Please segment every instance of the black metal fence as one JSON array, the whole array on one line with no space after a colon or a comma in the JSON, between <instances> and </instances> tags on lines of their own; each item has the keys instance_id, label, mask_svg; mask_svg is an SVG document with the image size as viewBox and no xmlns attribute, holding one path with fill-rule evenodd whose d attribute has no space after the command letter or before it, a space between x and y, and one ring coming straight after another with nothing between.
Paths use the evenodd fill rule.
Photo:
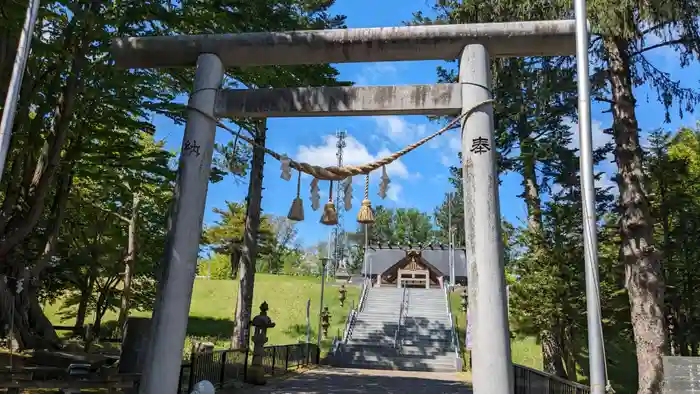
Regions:
<instances>
[{"instance_id":1,"label":"black metal fence","mask_svg":"<svg viewBox=\"0 0 700 394\"><path fill-rule=\"evenodd\" d=\"M566 380L550 374L523 366L514 364L514 383L515 385L514 394L590 394L590 388L584 385Z\"/></svg>"},{"instance_id":2,"label":"black metal fence","mask_svg":"<svg viewBox=\"0 0 700 394\"><path fill-rule=\"evenodd\" d=\"M192 352L188 360L184 361L181 367L178 393L189 393L197 382L207 380L219 388L224 387L236 381L242 382L246 380L248 368L252 360L252 349L250 350L217 350L209 352ZM302 344L270 346L265 347L262 363L265 374L269 376L279 376L302 366L318 364L320 356L319 347L314 344L300 343Z\"/></svg>"}]
</instances>

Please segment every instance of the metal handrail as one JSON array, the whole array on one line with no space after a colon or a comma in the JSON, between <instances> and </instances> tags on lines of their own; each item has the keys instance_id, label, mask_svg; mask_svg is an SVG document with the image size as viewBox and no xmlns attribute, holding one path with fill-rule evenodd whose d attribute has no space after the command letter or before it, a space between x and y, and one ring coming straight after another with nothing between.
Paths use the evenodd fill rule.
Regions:
<instances>
[{"instance_id":1,"label":"metal handrail","mask_svg":"<svg viewBox=\"0 0 700 394\"><path fill-rule=\"evenodd\" d=\"M354 321L356 317L356 313L357 314L355 309L351 309L348 316L344 333L342 340L342 343L347 343L348 338L349 339L352 328L354 325Z\"/></svg>"},{"instance_id":2,"label":"metal handrail","mask_svg":"<svg viewBox=\"0 0 700 394\"><path fill-rule=\"evenodd\" d=\"M369 287L370 279L366 278L363 283L363 285L360 300L358 304L357 311L357 312L361 312L363 310L369 289Z\"/></svg>"},{"instance_id":3,"label":"metal handrail","mask_svg":"<svg viewBox=\"0 0 700 394\"><path fill-rule=\"evenodd\" d=\"M525 366L513 363L514 379L514 389L516 394L524 394L539 393L542 387L559 388L556 392L564 392L574 394L588 394L591 392L589 387L582 384L564 379L552 374L541 371Z\"/></svg>"},{"instance_id":4,"label":"metal handrail","mask_svg":"<svg viewBox=\"0 0 700 394\"><path fill-rule=\"evenodd\" d=\"M360 300L357 307L350 310L346 323L346 327L344 333L341 343L346 344L349 339L350 339L358 313L362 310L367 295L368 289L368 284L369 282L366 278L363 282L363 286L361 292Z\"/></svg>"},{"instance_id":5,"label":"metal handrail","mask_svg":"<svg viewBox=\"0 0 700 394\"><path fill-rule=\"evenodd\" d=\"M405 309L406 298L407 288L403 287L402 297L400 310L399 314L397 327L395 332L394 341L394 348L396 349L398 346L398 336L400 331L402 319L404 313L406 308Z\"/></svg>"},{"instance_id":6,"label":"metal handrail","mask_svg":"<svg viewBox=\"0 0 700 394\"><path fill-rule=\"evenodd\" d=\"M457 364L460 359L460 355L458 343L455 329L453 316L451 312L449 296L447 290L447 285L444 283L443 288L445 296L446 306L446 310L450 321L451 341L453 349L455 353L455 367L457 368L458 364Z\"/></svg>"}]
</instances>

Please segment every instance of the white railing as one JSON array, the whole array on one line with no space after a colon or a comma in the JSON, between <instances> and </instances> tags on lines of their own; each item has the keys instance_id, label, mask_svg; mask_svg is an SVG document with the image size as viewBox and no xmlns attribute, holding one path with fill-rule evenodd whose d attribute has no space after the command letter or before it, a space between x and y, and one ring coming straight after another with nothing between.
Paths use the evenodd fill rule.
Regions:
<instances>
[{"instance_id":1,"label":"white railing","mask_svg":"<svg viewBox=\"0 0 700 394\"><path fill-rule=\"evenodd\" d=\"M452 346L455 354L455 367L457 370L461 370L461 358L459 350L459 342L458 342L454 325L454 321L453 316L451 312L449 295L447 289L447 284L444 284L443 287L445 297L446 305L446 311L448 315L450 321L451 341Z\"/></svg>"},{"instance_id":2,"label":"white railing","mask_svg":"<svg viewBox=\"0 0 700 394\"><path fill-rule=\"evenodd\" d=\"M363 310L367 295L369 290L370 284L370 279L366 278L363 283L363 285L360 300L357 309L358 312L361 312Z\"/></svg>"},{"instance_id":3,"label":"white railing","mask_svg":"<svg viewBox=\"0 0 700 394\"><path fill-rule=\"evenodd\" d=\"M398 340L399 335L401 327L402 319L406 309L406 302L407 302L406 298L407 288L403 287L402 297L400 310L397 327L395 332L394 341L394 348L400 348Z\"/></svg>"},{"instance_id":4,"label":"white railing","mask_svg":"<svg viewBox=\"0 0 700 394\"><path fill-rule=\"evenodd\" d=\"M362 288L361 293L360 300L357 307L350 310L346 323L346 325L342 340L338 343L346 344L349 339L350 339L358 313L363 309L365 301L367 296L368 290L368 285L369 281L365 278Z\"/></svg>"},{"instance_id":5,"label":"white railing","mask_svg":"<svg viewBox=\"0 0 700 394\"><path fill-rule=\"evenodd\" d=\"M342 343L347 343L348 338L349 339L352 328L354 326L354 322L357 313L355 309L351 309L349 313L342 341Z\"/></svg>"}]
</instances>

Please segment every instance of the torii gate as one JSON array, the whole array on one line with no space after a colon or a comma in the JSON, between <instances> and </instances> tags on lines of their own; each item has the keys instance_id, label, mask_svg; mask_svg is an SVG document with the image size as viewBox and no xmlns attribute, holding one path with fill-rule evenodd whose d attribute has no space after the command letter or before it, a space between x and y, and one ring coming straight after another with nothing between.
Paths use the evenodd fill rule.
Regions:
<instances>
[{"instance_id":1,"label":"torii gate","mask_svg":"<svg viewBox=\"0 0 700 394\"><path fill-rule=\"evenodd\" d=\"M198 110L189 110L182 147L200 145L196 152L182 149L165 261L166 266L154 314L152 341L140 389L141 394L175 393L193 285L216 129L213 117L273 117L395 115L459 115L491 97L490 57L509 57L574 55L576 47L577 24L573 20L347 29L336 30L126 38L114 41L113 52L118 66L125 68L197 67L189 105ZM483 105L462 121L462 146L464 179L465 237L469 255L469 303L473 324L473 389L476 394L504 394L513 392L513 377L507 312L492 106ZM420 60L450 60L460 58L459 83L405 86L369 86L242 90L221 90L225 67ZM591 162L586 154L590 147L590 123L582 113L582 172L584 195L593 184ZM589 343L592 368L591 381L594 394L602 393L599 348L603 345L595 339ZM582 20L578 21L578 33L584 37L583 50L585 65L579 60L579 74L588 76L585 7ZM598 303L596 287L587 286L589 307ZM586 82L579 90L581 100L589 101ZM589 325L599 318L599 312L589 316ZM587 202L587 214L594 212ZM587 216L587 230L592 224Z\"/></svg>"}]
</instances>

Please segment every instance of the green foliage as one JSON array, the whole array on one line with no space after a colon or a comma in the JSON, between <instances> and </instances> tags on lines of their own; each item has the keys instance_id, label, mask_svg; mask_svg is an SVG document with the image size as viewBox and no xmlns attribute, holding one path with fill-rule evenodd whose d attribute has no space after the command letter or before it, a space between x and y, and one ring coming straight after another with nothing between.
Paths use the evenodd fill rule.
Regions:
<instances>
[{"instance_id":1,"label":"green foliage","mask_svg":"<svg viewBox=\"0 0 700 394\"><path fill-rule=\"evenodd\" d=\"M385 244L390 243L396 245L413 245L422 243L426 244L433 241L433 226L429 215L414 208L403 208L391 209L380 205L375 208L375 223L369 226L369 240L370 244Z\"/></svg>"},{"instance_id":2,"label":"green foliage","mask_svg":"<svg viewBox=\"0 0 700 394\"><path fill-rule=\"evenodd\" d=\"M198 262L198 276L202 277L206 277L213 280L227 280L232 278L230 255L229 256L218 253L213 253L208 258L202 259Z\"/></svg>"},{"instance_id":3,"label":"green foliage","mask_svg":"<svg viewBox=\"0 0 700 394\"><path fill-rule=\"evenodd\" d=\"M374 209L375 223L368 226L369 230L368 241L370 245L382 244L405 245L429 244L435 242L436 238L431 217L426 213L414 208L402 208L392 209L379 205ZM350 250L349 272L356 273L361 272L364 256L365 232L368 228L364 225L358 225L357 231L347 233Z\"/></svg>"},{"instance_id":4,"label":"green foliage","mask_svg":"<svg viewBox=\"0 0 700 394\"><path fill-rule=\"evenodd\" d=\"M683 128L674 135L660 131L653 132L650 137L650 146L646 169L648 180L652 195L652 212L657 219L655 231L660 243L664 257L664 274L667 284L665 296L666 308L668 312L667 322L669 331L671 354L688 356L697 355L700 339L697 333L700 328L700 311L695 300L700 299L700 276L696 268L700 252L697 235L700 228L700 201L698 197L700 190L700 123L696 129Z\"/></svg>"},{"instance_id":5,"label":"green foliage","mask_svg":"<svg viewBox=\"0 0 700 394\"><path fill-rule=\"evenodd\" d=\"M27 271L37 278L31 289L48 300L67 292L77 292L81 306L88 302L109 310L119 298L128 237L128 223L122 219L131 217L134 196L142 196L138 213L136 267L138 272L132 299L138 307L152 298L152 289L143 287L153 276L164 247L165 217L173 188L174 155L168 154L152 139L154 115L165 115L181 125L184 121L185 106L174 99L190 92L194 69L162 70L126 70L115 67L109 51L114 38L126 36L218 33L315 29L343 26L344 17L330 13L331 0L265 0L250 2L202 1L94 2L70 1L43 1L23 84L0 194L0 273L13 276ZM288 67L258 67L227 70L226 87L269 87L335 85L338 73L330 64ZM0 27L0 96L4 98L26 7L12 2L0 2L3 21ZM244 178L250 148L237 142L217 145L210 181L220 181L235 168L244 172L233 179ZM26 346L33 346L33 333L49 332L40 327L18 327ZM17 320L36 326L40 313L25 305L19 308L26 315ZM251 119L233 119L245 132L253 130Z\"/></svg>"},{"instance_id":6,"label":"green foliage","mask_svg":"<svg viewBox=\"0 0 700 394\"><path fill-rule=\"evenodd\" d=\"M290 221L285 217L280 217L269 215L262 215L258 236L258 255L256 261L256 272L279 273L298 275L305 271L300 268L302 254L296 240L298 232L294 222ZM220 219L213 225L205 229L202 242L216 252L214 259L220 259L219 254L230 256L237 253L240 257L246 217L244 205L239 203L226 202L228 209L224 210L216 208L213 210L220 215ZM229 279L231 274L230 261L228 267ZM217 269L218 275L224 272Z\"/></svg>"}]
</instances>

